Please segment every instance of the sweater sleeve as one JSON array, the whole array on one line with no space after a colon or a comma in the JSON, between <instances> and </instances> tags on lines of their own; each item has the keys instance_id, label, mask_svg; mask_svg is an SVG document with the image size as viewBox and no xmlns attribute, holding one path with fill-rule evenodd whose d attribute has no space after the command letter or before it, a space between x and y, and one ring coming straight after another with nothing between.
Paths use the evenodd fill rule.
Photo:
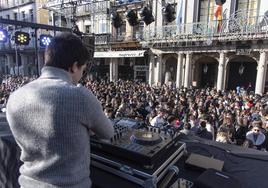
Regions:
<instances>
[{"instance_id":1,"label":"sweater sleeve","mask_svg":"<svg viewBox=\"0 0 268 188\"><path fill-rule=\"evenodd\" d=\"M86 123L89 127L89 129L93 131L98 137L105 139L110 139L114 134L114 129L112 124L110 120L106 117L104 113L101 105L97 98L92 94L92 92L85 88L83 88L85 94L85 92L87 93L87 97L85 97L85 103L86 107L85 116Z\"/></svg>"}]
</instances>

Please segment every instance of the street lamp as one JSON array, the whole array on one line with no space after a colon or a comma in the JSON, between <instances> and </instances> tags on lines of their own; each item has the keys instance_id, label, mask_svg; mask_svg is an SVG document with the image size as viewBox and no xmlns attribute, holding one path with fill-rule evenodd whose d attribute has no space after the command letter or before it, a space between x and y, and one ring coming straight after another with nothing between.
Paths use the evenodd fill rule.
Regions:
<instances>
[{"instance_id":1,"label":"street lamp","mask_svg":"<svg viewBox=\"0 0 268 188\"><path fill-rule=\"evenodd\" d=\"M243 63L241 63L241 65L239 67L239 75L241 76L244 72L245 66L244 68Z\"/></svg>"},{"instance_id":2,"label":"street lamp","mask_svg":"<svg viewBox=\"0 0 268 188\"><path fill-rule=\"evenodd\" d=\"M205 74L207 74L208 70L208 65L206 63L203 68L204 75Z\"/></svg>"}]
</instances>

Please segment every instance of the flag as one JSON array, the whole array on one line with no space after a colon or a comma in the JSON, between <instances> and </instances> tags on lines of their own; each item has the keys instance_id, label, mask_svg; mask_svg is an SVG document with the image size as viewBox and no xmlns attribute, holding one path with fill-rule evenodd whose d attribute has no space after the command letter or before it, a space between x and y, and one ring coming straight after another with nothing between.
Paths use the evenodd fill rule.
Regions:
<instances>
[{"instance_id":1,"label":"flag","mask_svg":"<svg viewBox=\"0 0 268 188\"><path fill-rule=\"evenodd\" d=\"M177 10L176 23L178 25L182 24L182 22L183 8L184 0L178 0L177 6Z\"/></svg>"},{"instance_id":2,"label":"flag","mask_svg":"<svg viewBox=\"0 0 268 188\"><path fill-rule=\"evenodd\" d=\"M217 24L217 32L220 32L222 24L222 5L218 5L218 6L214 14L214 15L217 19L218 23Z\"/></svg>"},{"instance_id":3,"label":"flag","mask_svg":"<svg viewBox=\"0 0 268 188\"><path fill-rule=\"evenodd\" d=\"M222 7L223 6L219 5L218 6L214 14L214 15L217 19L218 20L220 19L218 18L222 19Z\"/></svg>"}]
</instances>

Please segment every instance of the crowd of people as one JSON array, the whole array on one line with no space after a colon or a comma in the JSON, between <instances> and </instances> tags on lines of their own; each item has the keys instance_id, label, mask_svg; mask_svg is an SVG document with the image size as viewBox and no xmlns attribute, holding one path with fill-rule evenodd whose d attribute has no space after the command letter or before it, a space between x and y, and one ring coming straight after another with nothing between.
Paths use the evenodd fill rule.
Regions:
<instances>
[{"instance_id":1,"label":"crowd of people","mask_svg":"<svg viewBox=\"0 0 268 188\"><path fill-rule=\"evenodd\" d=\"M7 105L7 100L11 92L15 91L16 90L27 83L37 78L33 77L28 77L9 75L0 75L0 84L1 82L0 89L0 112L3 111L5 111L6 103Z\"/></svg>"},{"instance_id":2,"label":"crowd of people","mask_svg":"<svg viewBox=\"0 0 268 188\"><path fill-rule=\"evenodd\" d=\"M107 117L111 119L123 117L144 121L146 125L156 126L162 129L171 129L187 135L195 135L202 138L230 144L234 144L246 147L254 148L268 152L268 98L266 95L262 96L239 89L227 91L218 91L214 88L197 89L193 88L188 89L184 88L177 88L165 85L158 87L153 87L138 81L126 81L120 80L116 82L111 82L104 80L94 80L86 79L82 84L93 92L100 102ZM34 79L34 78L7 76L2 79L0 97L2 110L3 112L7 100L10 93L25 84Z\"/></svg>"}]
</instances>

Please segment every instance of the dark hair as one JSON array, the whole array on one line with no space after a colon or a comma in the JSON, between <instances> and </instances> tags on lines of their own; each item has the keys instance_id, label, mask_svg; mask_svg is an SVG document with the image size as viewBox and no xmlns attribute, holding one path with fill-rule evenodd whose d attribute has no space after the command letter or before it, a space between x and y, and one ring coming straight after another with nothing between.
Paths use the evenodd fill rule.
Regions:
<instances>
[{"instance_id":1,"label":"dark hair","mask_svg":"<svg viewBox=\"0 0 268 188\"><path fill-rule=\"evenodd\" d=\"M206 122L205 121L201 121L200 124L201 127L204 128L206 127Z\"/></svg>"},{"instance_id":2,"label":"dark hair","mask_svg":"<svg viewBox=\"0 0 268 188\"><path fill-rule=\"evenodd\" d=\"M87 59L88 61L90 57L90 55L86 47L78 37L71 33L61 33L61 34L53 38L51 42L48 46L45 53L45 66L51 66L63 69L67 71L68 71L70 67L72 67L75 62L77 62L77 66L79 67L87 63Z\"/></svg>"},{"instance_id":3,"label":"dark hair","mask_svg":"<svg viewBox=\"0 0 268 188\"><path fill-rule=\"evenodd\" d=\"M191 124L189 123L185 123L184 126L185 129L190 130L191 128Z\"/></svg>"},{"instance_id":4,"label":"dark hair","mask_svg":"<svg viewBox=\"0 0 268 188\"><path fill-rule=\"evenodd\" d=\"M175 116L171 115L167 118L167 122L170 123L174 121L175 120L176 120Z\"/></svg>"}]
</instances>

